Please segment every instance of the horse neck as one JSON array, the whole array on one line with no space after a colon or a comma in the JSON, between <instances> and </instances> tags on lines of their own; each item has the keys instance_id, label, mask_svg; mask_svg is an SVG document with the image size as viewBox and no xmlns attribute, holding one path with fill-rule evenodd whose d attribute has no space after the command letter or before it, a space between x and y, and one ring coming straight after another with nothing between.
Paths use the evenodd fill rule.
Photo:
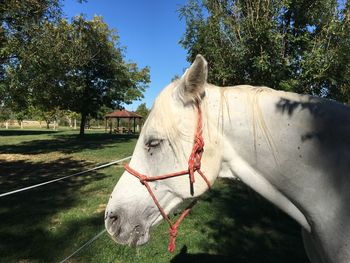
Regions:
<instances>
[{"instance_id":1,"label":"horse neck","mask_svg":"<svg viewBox=\"0 0 350 263\"><path fill-rule=\"evenodd\" d=\"M221 134L222 166L231 173L288 214L303 226L312 235L315 242L332 262L349 262L350 228L343 227L348 225L350 214L349 206L350 194L349 166L350 160L350 108L335 102L297 94L274 91L270 89L243 86L230 89L211 88L208 97L208 110L210 114L211 130L217 129L217 134Z\"/></svg>"},{"instance_id":2,"label":"horse neck","mask_svg":"<svg viewBox=\"0 0 350 263\"><path fill-rule=\"evenodd\" d=\"M304 228L309 230L310 226L307 221L303 212L308 209L303 206L302 193L298 192L298 188L302 189L298 181L286 183L289 180L293 180L294 173L282 174L288 167L283 166L283 162L287 157L288 152L280 145L278 139L280 135L273 126L272 119L269 117L273 109L269 109L266 105L262 105L260 96L264 96L264 100L273 105L278 102L270 89L260 88L255 88L248 86L240 86L232 88L221 88L212 86L208 88L208 99L206 103L206 109L208 116L207 122L208 132L211 136L219 138L221 142L220 150L222 151L222 169L219 174L224 173L223 169L233 177L237 177L260 194L286 212L301 224ZM285 121L285 117L281 117L281 121Z\"/></svg>"}]
</instances>

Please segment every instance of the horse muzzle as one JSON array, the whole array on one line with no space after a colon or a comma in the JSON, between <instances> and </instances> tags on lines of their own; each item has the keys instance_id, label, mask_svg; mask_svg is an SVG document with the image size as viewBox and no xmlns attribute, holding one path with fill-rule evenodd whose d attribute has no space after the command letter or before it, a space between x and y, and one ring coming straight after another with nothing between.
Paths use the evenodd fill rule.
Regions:
<instances>
[{"instance_id":1,"label":"horse muzzle","mask_svg":"<svg viewBox=\"0 0 350 263\"><path fill-rule=\"evenodd\" d=\"M149 227L146 227L143 223L134 221L126 220L122 212L110 211L107 210L105 214L105 227L108 233L116 243L124 245L129 245L134 247L142 245L148 242L149 238Z\"/></svg>"}]
</instances>

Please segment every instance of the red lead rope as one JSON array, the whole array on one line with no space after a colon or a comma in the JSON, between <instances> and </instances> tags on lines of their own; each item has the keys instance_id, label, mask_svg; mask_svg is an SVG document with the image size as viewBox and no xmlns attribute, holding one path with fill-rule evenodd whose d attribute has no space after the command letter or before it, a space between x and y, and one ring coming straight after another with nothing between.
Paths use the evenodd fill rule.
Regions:
<instances>
[{"instance_id":1,"label":"red lead rope","mask_svg":"<svg viewBox=\"0 0 350 263\"><path fill-rule=\"evenodd\" d=\"M138 178L142 184L146 187L154 202L158 208L163 217L168 223L170 227L169 232L170 238L168 247L168 251L172 253L175 249L175 240L177 233L177 229L179 225L184 218L195 204L198 200L194 200L182 213L176 222L173 224L168 216L160 205L148 183L149 182L185 175L189 174L191 194L193 195L193 185L195 181L194 173L197 171L198 173L204 180L210 189L211 185L201 170L201 162L202 154L204 150L204 141L202 135L202 115L201 110L199 105L197 104L198 117L196 130L194 138L194 144L188 162L188 168L189 169L173 173L157 176L148 176L140 173L133 169L127 163L124 168L131 174Z\"/></svg>"}]
</instances>

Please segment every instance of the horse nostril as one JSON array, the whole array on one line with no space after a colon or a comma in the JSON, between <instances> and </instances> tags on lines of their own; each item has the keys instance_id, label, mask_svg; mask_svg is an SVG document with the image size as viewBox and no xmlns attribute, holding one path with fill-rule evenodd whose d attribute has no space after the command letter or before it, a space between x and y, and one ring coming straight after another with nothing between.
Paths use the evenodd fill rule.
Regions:
<instances>
[{"instance_id":1,"label":"horse nostril","mask_svg":"<svg viewBox=\"0 0 350 263\"><path fill-rule=\"evenodd\" d=\"M119 218L117 215L111 215L113 216L109 216L109 218L111 222L112 225L117 223Z\"/></svg>"},{"instance_id":2,"label":"horse nostril","mask_svg":"<svg viewBox=\"0 0 350 263\"><path fill-rule=\"evenodd\" d=\"M120 216L119 216L115 213L111 212L107 212L106 214L105 225L106 228L109 233L114 236L119 234L121 229L121 223Z\"/></svg>"}]
</instances>

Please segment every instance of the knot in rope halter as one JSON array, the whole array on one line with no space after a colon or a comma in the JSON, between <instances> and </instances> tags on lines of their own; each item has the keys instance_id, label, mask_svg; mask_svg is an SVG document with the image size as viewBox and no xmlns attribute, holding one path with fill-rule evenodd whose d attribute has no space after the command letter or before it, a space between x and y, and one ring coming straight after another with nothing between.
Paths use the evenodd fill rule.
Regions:
<instances>
[{"instance_id":1,"label":"knot in rope halter","mask_svg":"<svg viewBox=\"0 0 350 263\"><path fill-rule=\"evenodd\" d=\"M175 241L177 234L177 227L174 227L174 225L172 226L170 226L169 231L169 237L168 252L169 250L172 254L174 252L176 245L175 246Z\"/></svg>"},{"instance_id":2,"label":"knot in rope halter","mask_svg":"<svg viewBox=\"0 0 350 263\"><path fill-rule=\"evenodd\" d=\"M204 149L204 142L202 134L202 117L201 108L197 102L196 106L198 114L197 117L197 125L194 138L194 142L193 146L188 162L188 169L182 171L156 176L148 176L140 173L133 169L127 163L124 168L132 175L138 178L140 181L147 189L154 202L158 208L163 217L168 223L170 227L169 230L169 238L168 251L172 253L175 251L175 241L177 234L177 229L179 225L184 218L189 212L192 207L196 204L197 200L192 201L188 207L184 210L178 219L175 223L173 223L160 205L151 188L148 183L149 182L185 175L189 175L190 185L190 191L192 196L194 194L194 190L193 186L195 181L195 171L201 176L208 186L209 190L211 186L210 183L201 170L201 160Z\"/></svg>"},{"instance_id":3,"label":"knot in rope halter","mask_svg":"<svg viewBox=\"0 0 350 263\"><path fill-rule=\"evenodd\" d=\"M144 175L140 174L140 176L138 177L141 183L144 185L147 180L148 177Z\"/></svg>"}]
</instances>

